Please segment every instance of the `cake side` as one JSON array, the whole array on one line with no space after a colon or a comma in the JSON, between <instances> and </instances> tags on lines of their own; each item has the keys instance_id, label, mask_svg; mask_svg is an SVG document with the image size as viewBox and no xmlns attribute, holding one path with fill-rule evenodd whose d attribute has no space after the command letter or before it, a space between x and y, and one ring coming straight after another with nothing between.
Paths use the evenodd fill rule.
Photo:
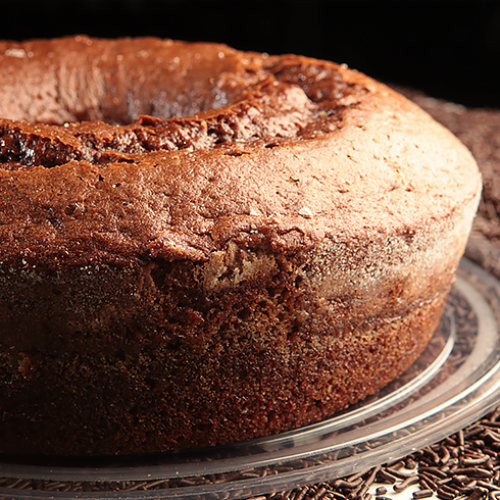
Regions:
<instances>
[{"instance_id":1,"label":"cake side","mask_svg":"<svg viewBox=\"0 0 500 500\"><path fill-rule=\"evenodd\" d=\"M1 405L3 410L2 452L84 455L88 454L143 453L234 442L267 435L313 423L374 392L405 370L423 349L438 323L476 205L470 202L465 211L424 231L417 232L409 242L407 235L362 242L323 243L307 254L274 255L264 251L244 251L234 246L205 263L158 261L133 272L91 269L84 286L80 272L43 282L43 289L73 287L87 299L87 311L70 308L75 318L53 318L47 322L53 343L33 349L23 346L3 352ZM60 308L47 296L47 316ZM27 320L30 325L45 312L38 300L36 317ZM142 298L137 297L137 283L143 283ZM78 328L76 332L68 331L68 325Z\"/></svg>"}]
</instances>

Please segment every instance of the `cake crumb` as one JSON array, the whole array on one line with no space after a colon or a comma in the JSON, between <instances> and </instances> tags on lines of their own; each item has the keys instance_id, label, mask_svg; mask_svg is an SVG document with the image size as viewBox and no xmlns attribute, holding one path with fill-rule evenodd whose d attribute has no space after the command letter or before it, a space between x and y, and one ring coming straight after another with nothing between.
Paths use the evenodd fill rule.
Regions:
<instances>
[{"instance_id":1,"label":"cake crumb","mask_svg":"<svg viewBox=\"0 0 500 500\"><path fill-rule=\"evenodd\" d=\"M26 57L26 53L23 49L19 49L13 48L5 51L4 54L9 57L22 58Z\"/></svg>"},{"instance_id":2,"label":"cake crumb","mask_svg":"<svg viewBox=\"0 0 500 500\"><path fill-rule=\"evenodd\" d=\"M313 215L311 210L307 207L304 207L300 209L298 213L303 217L306 218L311 218Z\"/></svg>"}]
</instances>

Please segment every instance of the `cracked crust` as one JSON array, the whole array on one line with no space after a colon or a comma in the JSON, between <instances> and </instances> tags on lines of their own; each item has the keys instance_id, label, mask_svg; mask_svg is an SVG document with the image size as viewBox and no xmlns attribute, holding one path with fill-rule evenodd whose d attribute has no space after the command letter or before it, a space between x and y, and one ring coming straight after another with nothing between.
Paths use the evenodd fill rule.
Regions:
<instances>
[{"instance_id":1,"label":"cracked crust","mask_svg":"<svg viewBox=\"0 0 500 500\"><path fill-rule=\"evenodd\" d=\"M222 45L194 44L148 39L106 41L77 37L62 40L0 43L0 213L0 383L0 451L70 455L144 453L238 441L266 435L314 422L373 392L402 372L420 353L435 328L466 241L479 198L481 180L471 155L452 135L401 96L361 74L336 64L292 55L272 56L239 52Z\"/></svg>"}]
</instances>

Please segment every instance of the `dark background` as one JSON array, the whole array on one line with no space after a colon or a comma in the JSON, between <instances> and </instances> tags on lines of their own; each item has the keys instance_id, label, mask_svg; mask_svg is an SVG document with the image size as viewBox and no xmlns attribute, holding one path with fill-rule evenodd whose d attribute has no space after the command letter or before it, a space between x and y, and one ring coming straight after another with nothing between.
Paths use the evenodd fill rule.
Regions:
<instances>
[{"instance_id":1,"label":"dark background","mask_svg":"<svg viewBox=\"0 0 500 500\"><path fill-rule=\"evenodd\" d=\"M0 14L2 21L2 38L20 40L39 37L54 37L79 33L103 37L150 35L178 39L224 42L239 49L281 53L290 52L342 62L384 81L417 88L435 97L440 97L469 106L483 106L500 107L500 1L405 0L395 1L378 0L350 1L323 0L289 1L256 0L252 1L138 0L16 0L12 1L0 0Z\"/></svg>"}]
</instances>

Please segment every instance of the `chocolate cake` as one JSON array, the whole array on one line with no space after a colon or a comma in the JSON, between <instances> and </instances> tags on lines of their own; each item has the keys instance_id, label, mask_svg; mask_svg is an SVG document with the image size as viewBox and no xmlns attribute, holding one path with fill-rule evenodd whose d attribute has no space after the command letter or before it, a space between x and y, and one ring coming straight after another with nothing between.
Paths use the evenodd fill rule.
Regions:
<instances>
[{"instance_id":1,"label":"chocolate cake","mask_svg":"<svg viewBox=\"0 0 500 500\"><path fill-rule=\"evenodd\" d=\"M176 42L151 38L102 40L83 37L0 43L0 380L0 453L87 455L148 453L249 440L316 422L374 392L401 373L417 358L435 329L467 239L480 194L480 176L472 156L458 140L415 105L387 87L339 64L292 55L277 56L240 52L223 45Z\"/></svg>"}]
</instances>

